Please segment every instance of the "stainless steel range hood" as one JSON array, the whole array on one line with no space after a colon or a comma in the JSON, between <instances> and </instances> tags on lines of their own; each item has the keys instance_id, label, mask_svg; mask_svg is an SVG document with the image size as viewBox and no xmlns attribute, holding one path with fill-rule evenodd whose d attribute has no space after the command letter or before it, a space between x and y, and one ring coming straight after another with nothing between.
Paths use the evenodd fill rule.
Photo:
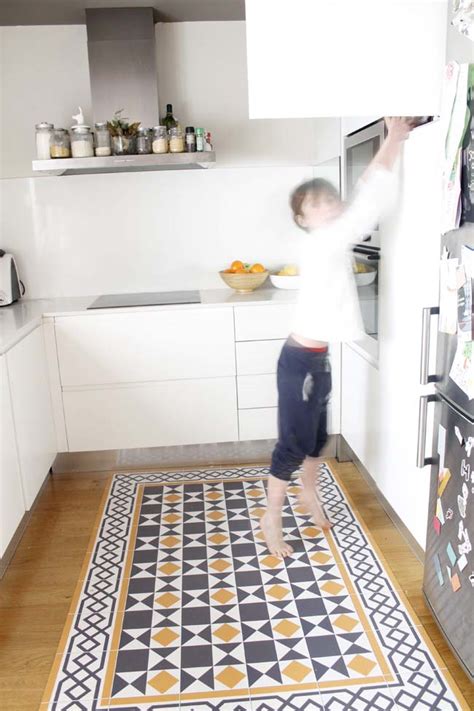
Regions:
<instances>
[{"instance_id":1,"label":"stainless steel range hood","mask_svg":"<svg viewBox=\"0 0 474 711\"><path fill-rule=\"evenodd\" d=\"M154 10L150 7L137 8L86 9L86 17L89 65L93 113L94 121L104 121L112 118L116 110L122 109L130 121L140 120L143 126L150 127L159 124L159 105L155 37Z\"/></svg>"}]
</instances>

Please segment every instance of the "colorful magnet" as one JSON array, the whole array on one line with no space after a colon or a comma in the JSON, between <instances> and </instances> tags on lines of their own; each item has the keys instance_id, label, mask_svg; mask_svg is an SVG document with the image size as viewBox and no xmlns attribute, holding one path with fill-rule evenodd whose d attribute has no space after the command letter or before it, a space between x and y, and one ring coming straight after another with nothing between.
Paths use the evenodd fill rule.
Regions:
<instances>
[{"instance_id":1,"label":"colorful magnet","mask_svg":"<svg viewBox=\"0 0 474 711\"><path fill-rule=\"evenodd\" d=\"M438 555L436 553L433 557L434 564L440 587L444 584L444 580Z\"/></svg>"},{"instance_id":2,"label":"colorful magnet","mask_svg":"<svg viewBox=\"0 0 474 711\"><path fill-rule=\"evenodd\" d=\"M440 535L441 529L441 524L438 518L435 516L433 519L433 525L437 535Z\"/></svg>"},{"instance_id":3,"label":"colorful magnet","mask_svg":"<svg viewBox=\"0 0 474 711\"><path fill-rule=\"evenodd\" d=\"M454 592L457 592L461 587L461 583L458 575L456 573L451 579L452 588Z\"/></svg>"},{"instance_id":4,"label":"colorful magnet","mask_svg":"<svg viewBox=\"0 0 474 711\"><path fill-rule=\"evenodd\" d=\"M441 500L439 497L437 500L436 512L436 516L439 520L442 526L443 524L444 526L445 521Z\"/></svg>"},{"instance_id":5,"label":"colorful magnet","mask_svg":"<svg viewBox=\"0 0 474 711\"><path fill-rule=\"evenodd\" d=\"M440 473L438 491L438 496L441 497L446 487L451 476L450 470L448 469L442 469L444 470Z\"/></svg>"},{"instance_id":6,"label":"colorful magnet","mask_svg":"<svg viewBox=\"0 0 474 711\"><path fill-rule=\"evenodd\" d=\"M458 566L461 572L462 571L463 571L467 565L468 563L468 561L466 555L461 555L458 560Z\"/></svg>"},{"instance_id":7,"label":"colorful magnet","mask_svg":"<svg viewBox=\"0 0 474 711\"><path fill-rule=\"evenodd\" d=\"M445 517L447 520L451 520L452 519L454 514L453 515L453 510L450 508L448 508L446 512Z\"/></svg>"},{"instance_id":8,"label":"colorful magnet","mask_svg":"<svg viewBox=\"0 0 474 711\"><path fill-rule=\"evenodd\" d=\"M456 563L457 557L451 543L448 543L446 550L447 552L448 557L453 567Z\"/></svg>"}]
</instances>

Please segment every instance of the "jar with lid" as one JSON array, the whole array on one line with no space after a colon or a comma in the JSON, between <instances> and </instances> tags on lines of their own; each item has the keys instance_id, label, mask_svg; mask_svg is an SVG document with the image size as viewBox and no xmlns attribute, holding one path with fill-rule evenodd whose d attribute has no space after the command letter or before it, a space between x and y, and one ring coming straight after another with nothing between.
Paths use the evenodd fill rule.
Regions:
<instances>
[{"instance_id":1,"label":"jar with lid","mask_svg":"<svg viewBox=\"0 0 474 711\"><path fill-rule=\"evenodd\" d=\"M54 127L53 123L42 122L36 125L36 144L37 158L40 160L46 160L50 159L50 147L52 134Z\"/></svg>"},{"instance_id":2,"label":"jar with lid","mask_svg":"<svg viewBox=\"0 0 474 711\"><path fill-rule=\"evenodd\" d=\"M169 149L171 153L181 153L185 151L184 137L182 131L179 127L169 129Z\"/></svg>"},{"instance_id":3,"label":"jar with lid","mask_svg":"<svg viewBox=\"0 0 474 711\"><path fill-rule=\"evenodd\" d=\"M140 127L137 132L136 147L137 154L140 155L150 154L152 151L152 147L151 132L149 128Z\"/></svg>"},{"instance_id":4,"label":"jar with lid","mask_svg":"<svg viewBox=\"0 0 474 711\"><path fill-rule=\"evenodd\" d=\"M111 145L110 134L107 126L107 122L96 122L95 125L95 155L99 157L106 157L111 155Z\"/></svg>"},{"instance_id":5,"label":"jar with lid","mask_svg":"<svg viewBox=\"0 0 474 711\"><path fill-rule=\"evenodd\" d=\"M196 152L196 137L193 126L186 127L185 148L186 152Z\"/></svg>"},{"instance_id":6,"label":"jar with lid","mask_svg":"<svg viewBox=\"0 0 474 711\"><path fill-rule=\"evenodd\" d=\"M205 144L204 129L202 128L196 128L195 134L196 136L196 151L199 152L203 152L205 148Z\"/></svg>"},{"instance_id":7,"label":"jar with lid","mask_svg":"<svg viewBox=\"0 0 474 711\"><path fill-rule=\"evenodd\" d=\"M94 156L93 136L89 126L83 125L79 125L71 127L71 150L73 158L85 158Z\"/></svg>"},{"instance_id":8,"label":"jar with lid","mask_svg":"<svg viewBox=\"0 0 474 711\"><path fill-rule=\"evenodd\" d=\"M168 134L166 126L159 125L153 128L153 136L152 149L154 154L163 154L168 152Z\"/></svg>"},{"instance_id":9,"label":"jar with lid","mask_svg":"<svg viewBox=\"0 0 474 711\"><path fill-rule=\"evenodd\" d=\"M67 129L62 128L57 128L52 131L50 146L50 158L69 158L71 154L70 139Z\"/></svg>"}]
</instances>

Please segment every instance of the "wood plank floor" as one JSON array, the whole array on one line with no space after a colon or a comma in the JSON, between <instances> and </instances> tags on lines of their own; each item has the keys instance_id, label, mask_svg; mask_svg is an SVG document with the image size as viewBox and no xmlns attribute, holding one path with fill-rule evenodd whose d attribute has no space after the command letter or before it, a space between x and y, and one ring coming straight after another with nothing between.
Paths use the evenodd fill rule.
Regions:
<instances>
[{"instance_id":1,"label":"wood plank floor","mask_svg":"<svg viewBox=\"0 0 474 711\"><path fill-rule=\"evenodd\" d=\"M0 584L0 708L4 711L37 711L66 618L99 505L110 473L56 474L50 477L34 509L29 524L13 559ZM353 464L329 460L330 465L342 476L360 517L367 526L408 599L471 707L474 708L474 689L461 669L433 620L421 594L422 566L400 533L388 517Z\"/></svg>"}]
</instances>

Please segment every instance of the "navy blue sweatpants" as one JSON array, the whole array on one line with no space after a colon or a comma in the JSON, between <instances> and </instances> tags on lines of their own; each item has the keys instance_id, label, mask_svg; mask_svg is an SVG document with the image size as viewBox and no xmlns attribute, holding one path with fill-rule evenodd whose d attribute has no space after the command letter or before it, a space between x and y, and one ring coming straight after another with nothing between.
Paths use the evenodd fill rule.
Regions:
<instances>
[{"instance_id":1,"label":"navy blue sweatpants","mask_svg":"<svg viewBox=\"0 0 474 711\"><path fill-rule=\"evenodd\" d=\"M327 406L331 390L331 372L328 351L312 351L301 346L290 337L284 345L279 358L277 372L278 398L278 441L272 454L271 473L277 478L289 481L292 474L300 467L306 456L317 457L327 441Z\"/></svg>"}]
</instances>

